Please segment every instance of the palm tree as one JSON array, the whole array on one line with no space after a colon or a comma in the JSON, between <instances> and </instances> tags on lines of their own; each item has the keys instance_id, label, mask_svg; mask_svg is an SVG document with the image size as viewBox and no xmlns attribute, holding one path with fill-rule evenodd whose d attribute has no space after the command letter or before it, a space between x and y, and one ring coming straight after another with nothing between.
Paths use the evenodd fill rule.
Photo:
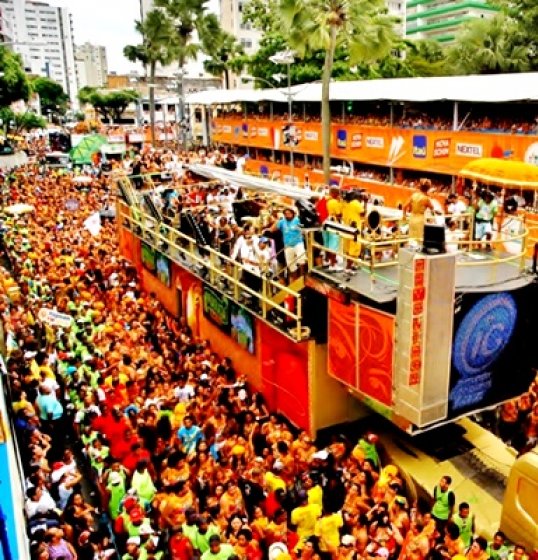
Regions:
<instances>
[{"instance_id":1,"label":"palm tree","mask_svg":"<svg viewBox=\"0 0 538 560\"><path fill-rule=\"evenodd\" d=\"M236 40L234 36L224 31L221 31L214 46L207 53L210 57L203 62L205 71L215 76L224 78L225 89L229 89L230 83L230 71L241 71L245 63L244 52L243 48Z\"/></svg>"},{"instance_id":2,"label":"palm tree","mask_svg":"<svg viewBox=\"0 0 538 560\"><path fill-rule=\"evenodd\" d=\"M386 14L385 0L280 0L279 9L283 30L290 46L301 58L308 52L319 50L324 51L324 61L322 79L322 97L321 102L323 161L324 180L328 183L330 179L330 147L331 139L329 91L336 49L340 47L347 49L351 65L361 62L367 62L377 60L389 54L396 37L394 27L397 20Z\"/></svg>"},{"instance_id":3,"label":"palm tree","mask_svg":"<svg viewBox=\"0 0 538 560\"><path fill-rule=\"evenodd\" d=\"M148 12L143 21L135 21L136 31L142 36L142 43L138 45L129 45L124 48L124 56L132 62L141 62L145 67L149 67L149 95L151 142L155 145L155 80L157 65L167 65L173 60L175 53L174 45L175 31L171 21L162 10L155 9Z\"/></svg>"},{"instance_id":4,"label":"palm tree","mask_svg":"<svg viewBox=\"0 0 538 560\"><path fill-rule=\"evenodd\" d=\"M457 38L456 42L449 52L448 57L456 74L488 74L510 72L524 72L530 69L529 59L531 52L529 45L525 44L519 28L519 23L503 14L499 14L489 19L478 19L471 21Z\"/></svg>"},{"instance_id":5,"label":"palm tree","mask_svg":"<svg viewBox=\"0 0 538 560\"><path fill-rule=\"evenodd\" d=\"M173 47L175 51L175 57L181 70L188 60L194 60L202 50L208 50L214 45L221 30L217 17L213 14L208 12L208 0L154 0L155 7L162 9L171 21L175 31L175 37ZM195 42L196 35L199 42Z\"/></svg>"}]
</instances>

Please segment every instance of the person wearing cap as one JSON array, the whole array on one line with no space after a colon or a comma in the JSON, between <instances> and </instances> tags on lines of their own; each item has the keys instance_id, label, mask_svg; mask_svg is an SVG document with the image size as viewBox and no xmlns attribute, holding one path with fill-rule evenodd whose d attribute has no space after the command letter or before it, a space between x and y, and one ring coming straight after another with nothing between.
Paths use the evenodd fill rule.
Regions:
<instances>
[{"instance_id":1,"label":"person wearing cap","mask_svg":"<svg viewBox=\"0 0 538 560\"><path fill-rule=\"evenodd\" d=\"M336 556L336 560L356 560L357 556L357 550L355 549L356 543L356 538L352 535L346 534L342 536L340 545Z\"/></svg>"}]
</instances>

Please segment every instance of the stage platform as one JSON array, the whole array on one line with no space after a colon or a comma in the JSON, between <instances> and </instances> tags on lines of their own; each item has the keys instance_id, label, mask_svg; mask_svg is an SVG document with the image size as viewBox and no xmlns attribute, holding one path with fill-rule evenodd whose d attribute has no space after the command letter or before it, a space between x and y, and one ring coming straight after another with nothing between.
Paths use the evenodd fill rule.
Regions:
<instances>
[{"instance_id":1,"label":"stage platform","mask_svg":"<svg viewBox=\"0 0 538 560\"><path fill-rule=\"evenodd\" d=\"M502 262L503 258L508 258L509 254L490 253L478 252L462 252L457 255L456 278L456 292L487 292L518 289L534 281L535 276L529 273L522 273L519 261ZM364 267L352 274L345 272L331 272L325 267L314 267L310 272L316 277L342 290L348 290L360 296L364 296L378 303L388 303L396 299L398 290L399 278L398 262L386 266L376 267L372 273L369 267Z\"/></svg>"}]
</instances>

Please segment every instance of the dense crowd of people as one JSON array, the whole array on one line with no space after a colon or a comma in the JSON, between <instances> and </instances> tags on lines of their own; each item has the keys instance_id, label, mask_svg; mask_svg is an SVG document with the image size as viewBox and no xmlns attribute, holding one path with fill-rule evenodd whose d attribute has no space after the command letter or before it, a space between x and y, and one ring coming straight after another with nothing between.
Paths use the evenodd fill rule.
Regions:
<instances>
[{"instance_id":1,"label":"dense crowd of people","mask_svg":"<svg viewBox=\"0 0 538 560\"><path fill-rule=\"evenodd\" d=\"M3 219L0 307L6 335L7 361L15 426L25 471L26 513L32 558L42 560L157 560L292 560L414 560L433 559L501 560L526 557L522 547L509 547L500 531L490 543L475 534L474 515L467 503L458 503L448 475L433 490L433 500L409 503L403 478L395 465L382 465L375 434L365 434L357 442L336 436L328 447L319 448L307 433L298 433L284 418L268 409L261 394L253 392L246 379L237 374L231 359L213 352L210 341L197 338L183 318L169 315L153 294L145 292L136 269L118 253L116 224L104 219L96 229L86 220L116 198L110 178L96 173L89 188L79 189L70 175L28 166L0 176L0 187L9 191L10 201L32 205L34 212ZM183 171L182 165L202 154L179 157L148 150L128 162L126 171L137 177L135 169L185 175L184 198L162 198L161 211L169 218L186 199L193 207L217 205L215 239L223 250L235 225L230 222L230 192L210 191L199 201L196 179ZM267 234L280 229L286 246L299 252L296 216L290 213L266 226ZM236 231L248 248L248 226ZM54 311L57 321L49 319L43 308Z\"/></svg>"},{"instance_id":2,"label":"dense crowd of people","mask_svg":"<svg viewBox=\"0 0 538 560\"><path fill-rule=\"evenodd\" d=\"M391 126L391 118L388 106L384 108L379 107L369 112L362 108L362 113L355 110L343 113L336 110L332 116L332 120L337 123L367 126L386 127L392 126L397 128L423 130L453 130L454 123L453 116L441 113L436 115L431 109L424 111L417 108L411 108L393 116ZM463 114L461 120L458 124L458 130L484 133L525 134L534 135L538 134L538 117L534 114L522 116L518 110L516 115L510 115L508 110L506 115L491 115L480 110L470 110L468 115ZM247 111L248 119L261 120L275 119L284 122L289 122L288 113L274 109L272 114L263 108L259 111ZM322 122L319 112L293 112L292 121L298 123ZM217 113L218 117L244 119L246 114L242 111L222 109Z\"/></svg>"}]
</instances>

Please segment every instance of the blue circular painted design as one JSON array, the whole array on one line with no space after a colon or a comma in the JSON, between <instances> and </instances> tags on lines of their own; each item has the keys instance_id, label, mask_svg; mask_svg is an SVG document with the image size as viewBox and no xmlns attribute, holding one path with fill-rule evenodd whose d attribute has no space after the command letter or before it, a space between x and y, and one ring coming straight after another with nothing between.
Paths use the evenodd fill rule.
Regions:
<instances>
[{"instance_id":1,"label":"blue circular painted design","mask_svg":"<svg viewBox=\"0 0 538 560\"><path fill-rule=\"evenodd\" d=\"M490 294L478 301L468 312L458 328L453 345L453 362L455 367L463 377L473 377L487 370L498 358L510 340L515 328L517 316L517 309L516 302L510 294L506 293Z\"/></svg>"}]
</instances>

